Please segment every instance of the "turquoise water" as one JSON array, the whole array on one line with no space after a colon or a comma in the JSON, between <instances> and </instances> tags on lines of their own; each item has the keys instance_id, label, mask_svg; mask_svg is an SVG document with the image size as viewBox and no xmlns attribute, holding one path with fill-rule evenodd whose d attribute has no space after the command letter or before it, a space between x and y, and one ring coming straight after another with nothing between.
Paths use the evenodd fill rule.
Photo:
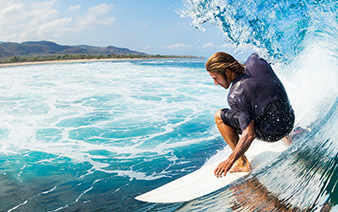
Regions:
<instances>
[{"instance_id":1,"label":"turquoise water","mask_svg":"<svg viewBox=\"0 0 338 212\"><path fill-rule=\"evenodd\" d=\"M226 93L222 88L214 86L203 66L204 61L180 60L109 62L39 65L4 68L0 68L1 86L0 108L2 112L0 150L0 178L1 188L0 195L5 201L1 201L0 206L4 211L128 211L172 211L177 209L182 211L215 210L219 207L234 207L228 202L221 203L225 195L235 199L231 188L187 204L154 204L138 202L133 198L138 195L186 174L199 168L210 158L222 160L227 150L214 124L213 117L216 109L227 106ZM321 106L327 108L319 113L311 114L300 122L305 123L315 123L311 132L267 169L255 172L246 179L240 180L236 186L247 183L254 177L276 195L286 196L291 205L300 196L312 204L318 203L317 196L331 197L320 189L336 178L337 156L337 100L331 101L325 98ZM309 184L309 191L298 190L305 184ZM284 187L291 188L285 192ZM293 175L293 169L298 173ZM328 168L328 173L322 170Z\"/></svg>"},{"instance_id":2,"label":"turquoise water","mask_svg":"<svg viewBox=\"0 0 338 212\"><path fill-rule=\"evenodd\" d=\"M0 68L1 84L0 106L2 119L0 127L0 181L3 188L0 192L0 196L7 200L0 203L0 207L5 210L13 209L26 210L37 208L42 211L69 210L84 210L91 211L95 209L111 211L126 209L132 211L145 205L132 199L137 195L198 168L210 157L225 145L220 140L213 124L213 112L225 102L225 92L212 84L203 68L203 62L191 60L187 61L157 60L153 61L108 62L38 65Z\"/></svg>"},{"instance_id":3,"label":"turquoise water","mask_svg":"<svg viewBox=\"0 0 338 212\"><path fill-rule=\"evenodd\" d=\"M186 1L181 13L191 18L194 25L201 29L205 23L214 23L236 47L249 45L269 61L284 84L296 114L296 124L312 130L295 141L292 147L271 163L229 186L207 196L184 204L153 204L136 201L134 197L200 168L209 160L223 160L228 149L214 125L214 113L220 108L227 107L226 99L227 91L214 85L204 67L205 60L154 60L114 62L101 62L37 65L0 68L0 110L1 114L0 131L0 211L288 211L319 211L323 208L333 211L338 210L337 173L338 128L337 23L337 3L333 1L230 1L198 1Z\"/></svg>"}]
</instances>

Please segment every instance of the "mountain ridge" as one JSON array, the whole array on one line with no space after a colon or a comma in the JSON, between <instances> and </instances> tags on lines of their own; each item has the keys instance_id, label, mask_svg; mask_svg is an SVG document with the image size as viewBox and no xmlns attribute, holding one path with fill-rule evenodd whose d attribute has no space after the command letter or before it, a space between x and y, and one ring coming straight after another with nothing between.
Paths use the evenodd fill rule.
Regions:
<instances>
[{"instance_id":1,"label":"mountain ridge","mask_svg":"<svg viewBox=\"0 0 338 212\"><path fill-rule=\"evenodd\" d=\"M61 45L57 43L50 41L46 41L26 41L21 43L13 42L0 42L0 58L7 58L15 56L24 56L47 55L58 55L75 54L98 55L107 55L111 54L118 55L148 55L145 53L136 51L125 48L116 47L111 45L104 47L85 45Z\"/></svg>"}]
</instances>

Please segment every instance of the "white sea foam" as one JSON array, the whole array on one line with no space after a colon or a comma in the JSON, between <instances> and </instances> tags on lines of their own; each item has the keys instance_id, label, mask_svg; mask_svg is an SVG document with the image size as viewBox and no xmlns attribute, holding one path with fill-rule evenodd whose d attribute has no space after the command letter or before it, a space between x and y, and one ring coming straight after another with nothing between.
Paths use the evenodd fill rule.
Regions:
<instances>
[{"instance_id":1,"label":"white sea foam","mask_svg":"<svg viewBox=\"0 0 338 212\"><path fill-rule=\"evenodd\" d=\"M163 157L170 161L178 160L172 151L196 144L211 141L220 136L213 123L214 112L221 107L226 107L226 93L223 88L215 87L203 67L199 68L160 66L156 66L127 62L111 63L103 62L101 63L86 63L12 67L0 69L0 79L3 83L0 87L0 104L2 120L0 124L0 151L4 154L15 154L24 151L35 151L48 153L53 155L57 158L66 157L78 162L89 162L95 170L116 173L116 169L112 166L112 159L127 161L139 158L146 160L152 158L156 155ZM335 64L332 58L322 56L327 50L318 44L308 49L293 63L286 66L273 66L286 87L297 116L302 117L328 94L333 91L337 92L337 77L334 71ZM183 129L194 122L206 122L205 129L199 132L194 129ZM132 176L135 170L118 170L122 173ZM313 71L323 68L323 63L326 71L324 75L320 72ZM142 178L143 173L134 175ZM146 173L144 178L157 176L148 176Z\"/></svg>"},{"instance_id":2,"label":"white sea foam","mask_svg":"<svg viewBox=\"0 0 338 212\"><path fill-rule=\"evenodd\" d=\"M296 122L304 126L310 124L314 121L321 115L326 113L329 107L323 107L323 105L329 105L338 93L338 77L336 69L338 62L336 57L331 55L332 49L327 47L327 42L318 41L308 45L306 48L292 63L282 67L277 68L279 74L285 86L296 115Z\"/></svg>"},{"instance_id":3,"label":"white sea foam","mask_svg":"<svg viewBox=\"0 0 338 212\"><path fill-rule=\"evenodd\" d=\"M55 186L49 190L45 191L40 193L39 195L47 194L54 191L57 187L58 186Z\"/></svg>"},{"instance_id":4,"label":"white sea foam","mask_svg":"<svg viewBox=\"0 0 338 212\"><path fill-rule=\"evenodd\" d=\"M59 158L66 157L78 162L88 162L96 170L147 179L152 176L137 174L132 170L121 170L117 173L112 165L112 159L129 160L140 158L151 158L155 155L164 157L169 161L176 161L173 150L202 142L207 142L215 138L213 119L214 112L219 108L224 106L226 94L223 90L214 86L203 68L174 67L166 66L154 66L140 63L124 62L113 63L105 62L95 63L53 64L45 65L12 67L0 69L1 90L0 103L2 121L0 125L0 150L2 154L15 154L24 151L34 151L47 153ZM196 132L195 136L189 136L195 131L184 127L197 120L207 122L205 131ZM52 158L44 162L53 162ZM207 117L201 120L200 116Z\"/></svg>"},{"instance_id":5,"label":"white sea foam","mask_svg":"<svg viewBox=\"0 0 338 212\"><path fill-rule=\"evenodd\" d=\"M26 205L28 202L28 200L26 200L22 203L21 203L7 211L9 212L13 211L24 205Z\"/></svg>"}]
</instances>

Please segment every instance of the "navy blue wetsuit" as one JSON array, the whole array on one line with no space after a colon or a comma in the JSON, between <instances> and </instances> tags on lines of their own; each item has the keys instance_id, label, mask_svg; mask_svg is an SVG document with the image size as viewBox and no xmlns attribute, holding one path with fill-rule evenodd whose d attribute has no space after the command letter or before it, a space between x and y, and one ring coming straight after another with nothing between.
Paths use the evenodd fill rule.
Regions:
<instances>
[{"instance_id":1,"label":"navy blue wetsuit","mask_svg":"<svg viewBox=\"0 0 338 212\"><path fill-rule=\"evenodd\" d=\"M253 120L254 122L256 137L261 140L268 141L276 141L282 138L292 131L294 120L294 113L289 101L285 90L281 82L276 75L269 64L254 53L249 57L245 63L245 74L237 76L232 83L228 97L228 102L231 108L232 109L222 109L221 116L225 124L230 125L238 134L245 130L251 121Z\"/></svg>"}]
</instances>

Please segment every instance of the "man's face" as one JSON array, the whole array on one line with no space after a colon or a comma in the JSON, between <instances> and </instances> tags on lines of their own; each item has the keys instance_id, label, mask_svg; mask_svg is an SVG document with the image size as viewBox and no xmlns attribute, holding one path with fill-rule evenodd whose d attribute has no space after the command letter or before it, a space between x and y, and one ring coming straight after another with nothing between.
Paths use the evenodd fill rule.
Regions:
<instances>
[{"instance_id":1,"label":"man's face","mask_svg":"<svg viewBox=\"0 0 338 212\"><path fill-rule=\"evenodd\" d=\"M214 83L215 85L219 85L226 89L229 88L230 83L227 82L221 74L216 73L208 72L213 80L214 80Z\"/></svg>"}]
</instances>

